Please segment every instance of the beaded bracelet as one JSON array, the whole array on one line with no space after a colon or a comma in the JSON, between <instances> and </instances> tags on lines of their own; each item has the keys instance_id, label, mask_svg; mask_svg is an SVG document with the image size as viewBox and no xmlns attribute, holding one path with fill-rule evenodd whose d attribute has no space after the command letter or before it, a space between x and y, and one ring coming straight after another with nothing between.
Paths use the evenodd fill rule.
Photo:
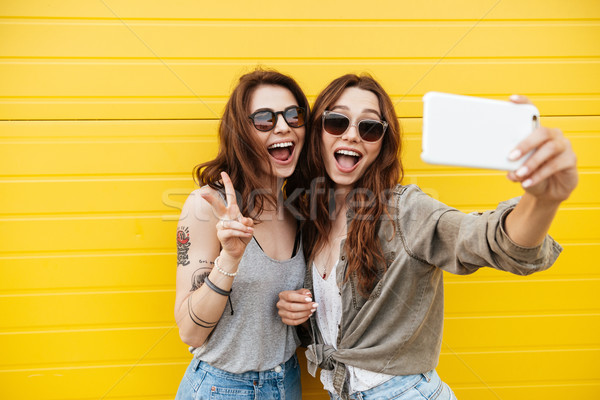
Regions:
<instances>
[{"instance_id":1,"label":"beaded bracelet","mask_svg":"<svg viewBox=\"0 0 600 400\"><path fill-rule=\"evenodd\" d=\"M220 257L219 255L214 261L214 264L217 270L217 271L226 276L230 277L234 277L237 275L238 271L234 272L235 273L228 272L219 267L218 261Z\"/></svg>"},{"instance_id":2,"label":"beaded bracelet","mask_svg":"<svg viewBox=\"0 0 600 400\"><path fill-rule=\"evenodd\" d=\"M211 289L215 292L219 294L227 297L231 294L231 290L227 291L222 289L217 286L211 281L210 280L208 276L206 276L204 283Z\"/></svg>"}]
</instances>

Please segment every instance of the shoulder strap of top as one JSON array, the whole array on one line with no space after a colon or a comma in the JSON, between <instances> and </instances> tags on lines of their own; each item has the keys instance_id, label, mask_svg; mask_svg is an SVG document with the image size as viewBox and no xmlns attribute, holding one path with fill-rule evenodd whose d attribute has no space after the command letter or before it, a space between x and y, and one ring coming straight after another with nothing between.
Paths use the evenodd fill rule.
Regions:
<instances>
[{"instance_id":1,"label":"shoulder strap of top","mask_svg":"<svg viewBox=\"0 0 600 400\"><path fill-rule=\"evenodd\" d=\"M300 246L301 233L300 224L298 220L297 223L296 234L295 236L294 245L291 257L292 259L296 255ZM256 238L254 236L254 240L261 250L264 252L263 248L262 247Z\"/></svg>"}]
</instances>

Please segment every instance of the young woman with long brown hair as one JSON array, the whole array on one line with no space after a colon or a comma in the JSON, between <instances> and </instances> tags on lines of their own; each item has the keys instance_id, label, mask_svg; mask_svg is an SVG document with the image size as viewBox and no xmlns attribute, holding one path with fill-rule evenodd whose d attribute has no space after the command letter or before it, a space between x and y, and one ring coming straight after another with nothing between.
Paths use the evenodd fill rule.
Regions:
<instances>
[{"instance_id":1,"label":"young woman with long brown hair","mask_svg":"<svg viewBox=\"0 0 600 400\"><path fill-rule=\"evenodd\" d=\"M282 323L275 306L280 291L302 288L305 266L297 220L284 205L283 197L295 191L297 179L294 174L297 163L304 158L305 123L310 114L306 97L292 78L274 71L257 70L241 77L226 106L219 127L219 148L217 158L196 166L195 177L201 187L190 195L183 208L177 234L178 256L175 313L180 335L194 355L178 390L177 399L301 399L299 366L295 354L299 341L294 328Z\"/></svg>"},{"instance_id":2,"label":"young woman with long brown hair","mask_svg":"<svg viewBox=\"0 0 600 400\"><path fill-rule=\"evenodd\" d=\"M279 313L285 323L297 326L309 319L314 341L308 348L309 373L315 374L317 366L322 367L321 380L332 399L455 399L454 394L436 373L442 339L443 307L442 270L457 274L470 274L484 265L522 275L549 268L562 248L546 234L560 203L568 197L577 184L576 159L569 142L558 129L539 128L510 153L514 160L533 150L532 155L519 170L508 174L508 178L521 184L525 191L521 198L500 203L495 210L479 214L464 214L429 197L414 185L401 186L402 166L398 158L400 151L400 127L390 98L379 84L369 76L345 75L333 81L317 98L313 108L306 173L313 182L304 213L308 220L303 229L305 249L308 265L305 287L313 292L319 309L313 314L314 304L302 291L285 291L280 294ZM516 102L527 102L522 96Z\"/></svg>"}]
</instances>

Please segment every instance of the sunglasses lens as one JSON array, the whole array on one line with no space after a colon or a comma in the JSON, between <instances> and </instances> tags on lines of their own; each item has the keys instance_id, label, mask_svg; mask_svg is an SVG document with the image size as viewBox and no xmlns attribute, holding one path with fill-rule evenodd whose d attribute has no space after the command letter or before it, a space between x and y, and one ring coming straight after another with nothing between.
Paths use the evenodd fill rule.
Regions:
<instances>
[{"instance_id":1,"label":"sunglasses lens","mask_svg":"<svg viewBox=\"0 0 600 400\"><path fill-rule=\"evenodd\" d=\"M323 116L323 126L325 130L330 134L337 136L342 135L346 131L348 127L350 122L348 118L341 114L331 113Z\"/></svg>"},{"instance_id":2,"label":"sunglasses lens","mask_svg":"<svg viewBox=\"0 0 600 400\"><path fill-rule=\"evenodd\" d=\"M364 120L359 123L358 127L359 133L362 139L369 142L374 142L380 139L384 133L384 125L378 121Z\"/></svg>"},{"instance_id":3,"label":"sunglasses lens","mask_svg":"<svg viewBox=\"0 0 600 400\"><path fill-rule=\"evenodd\" d=\"M261 131L268 131L272 129L274 125L274 114L270 111L260 111L262 112L255 113L252 118L255 128Z\"/></svg>"},{"instance_id":4,"label":"sunglasses lens","mask_svg":"<svg viewBox=\"0 0 600 400\"><path fill-rule=\"evenodd\" d=\"M302 107L290 107L286 109L284 113L284 117L288 125L295 128L303 126L305 123L305 111Z\"/></svg>"}]
</instances>

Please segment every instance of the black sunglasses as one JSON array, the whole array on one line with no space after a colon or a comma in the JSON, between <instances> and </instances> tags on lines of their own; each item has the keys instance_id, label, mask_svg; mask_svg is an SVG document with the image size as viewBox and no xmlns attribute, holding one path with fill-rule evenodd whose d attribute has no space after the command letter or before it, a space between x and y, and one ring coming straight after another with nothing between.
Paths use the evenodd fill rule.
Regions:
<instances>
[{"instance_id":1,"label":"black sunglasses","mask_svg":"<svg viewBox=\"0 0 600 400\"><path fill-rule=\"evenodd\" d=\"M376 142L382 138L389 124L385 121L366 119L358 121L356 124L351 124L349 118L345 115L340 113L329 111L324 111L322 116L323 128L326 132L334 136L340 136L346 132L350 126L356 126L361 139L367 142Z\"/></svg>"},{"instance_id":2,"label":"black sunglasses","mask_svg":"<svg viewBox=\"0 0 600 400\"><path fill-rule=\"evenodd\" d=\"M298 128L305 125L306 109L299 106L290 106L281 111L274 111L270 109L266 109L258 110L250 115L248 116L252 121L255 128L260 131L266 132L272 130L277 123L278 114L281 114L288 125L293 128Z\"/></svg>"}]
</instances>

